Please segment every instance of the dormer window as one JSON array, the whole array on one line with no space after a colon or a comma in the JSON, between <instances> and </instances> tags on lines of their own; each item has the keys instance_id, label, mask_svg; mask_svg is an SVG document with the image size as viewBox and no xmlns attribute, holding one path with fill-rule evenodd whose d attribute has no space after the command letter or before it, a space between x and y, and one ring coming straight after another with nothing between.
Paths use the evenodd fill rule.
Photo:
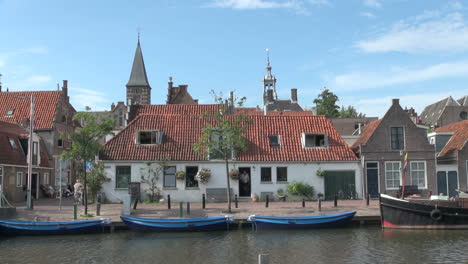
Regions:
<instances>
[{"instance_id":1,"label":"dormer window","mask_svg":"<svg viewBox=\"0 0 468 264\"><path fill-rule=\"evenodd\" d=\"M14 109L8 109L6 113L6 117L12 117L14 113Z\"/></svg>"},{"instance_id":2,"label":"dormer window","mask_svg":"<svg viewBox=\"0 0 468 264\"><path fill-rule=\"evenodd\" d=\"M12 138L8 138L9 143L12 148L13 149L17 149L17 145L15 140Z\"/></svg>"},{"instance_id":3,"label":"dormer window","mask_svg":"<svg viewBox=\"0 0 468 264\"><path fill-rule=\"evenodd\" d=\"M328 147L328 136L324 134L304 133L303 136L302 141L304 149L305 148L311 148Z\"/></svg>"},{"instance_id":4,"label":"dormer window","mask_svg":"<svg viewBox=\"0 0 468 264\"><path fill-rule=\"evenodd\" d=\"M162 131L138 131L137 134L137 144L145 145L156 144L160 144L162 143L163 133Z\"/></svg>"},{"instance_id":5,"label":"dormer window","mask_svg":"<svg viewBox=\"0 0 468 264\"><path fill-rule=\"evenodd\" d=\"M272 135L268 136L269 139L269 143L270 147L279 147L280 145L280 136L278 135Z\"/></svg>"}]
</instances>

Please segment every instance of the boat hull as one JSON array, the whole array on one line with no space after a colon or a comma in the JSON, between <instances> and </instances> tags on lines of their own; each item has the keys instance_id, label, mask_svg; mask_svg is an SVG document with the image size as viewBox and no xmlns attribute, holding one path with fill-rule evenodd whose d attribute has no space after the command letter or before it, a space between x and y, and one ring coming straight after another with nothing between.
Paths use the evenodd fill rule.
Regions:
<instances>
[{"instance_id":1,"label":"boat hull","mask_svg":"<svg viewBox=\"0 0 468 264\"><path fill-rule=\"evenodd\" d=\"M65 222L36 222L18 221L0 220L0 233L4 235L12 236L23 235L60 235L83 234L98 233L104 231L104 226L109 223L109 219L99 219L97 220L69 221Z\"/></svg>"},{"instance_id":2,"label":"boat hull","mask_svg":"<svg viewBox=\"0 0 468 264\"><path fill-rule=\"evenodd\" d=\"M387 228L399 228L422 229L468 229L468 209L464 208L445 206L443 202L439 203L435 202L427 203L412 202L396 198L381 194L380 199L381 221L382 227Z\"/></svg>"},{"instance_id":3,"label":"boat hull","mask_svg":"<svg viewBox=\"0 0 468 264\"><path fill-rule=\"evenodd\" d=\"M129 227L130 230L140 232L197 232L216 231L229 230L229 223L233 219L230 217L222 217L200 218L172 219L160 219L142 218L121 216L121 218L125 224Z\"/></svg>"},{"instance_id":4,"label":"boat hull","mask_svg":"<svg viewBox=\"0 0 468 264\"><path fill-rule=\"evenodd\" d=\"M252 223L254 228L258 230L263 229L300 229L323 228L330 228L341 227L349 223L355 215L356 211L342 213L316 216L296 217L279 217L257 216L250 216L248 220Z\"/></svg>"}]
</instances>

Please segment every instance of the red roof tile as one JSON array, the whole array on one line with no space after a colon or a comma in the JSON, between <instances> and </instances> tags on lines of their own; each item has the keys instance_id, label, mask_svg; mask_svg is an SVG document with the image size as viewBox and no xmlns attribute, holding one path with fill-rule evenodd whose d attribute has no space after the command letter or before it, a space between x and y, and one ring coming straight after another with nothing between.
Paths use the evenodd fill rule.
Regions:
<instances>
[{"instance_id":1,"label":"red roof tile","mask_svg":"<svg viewBox=\"0 0 468 264\"><path fill-rule=\"evenodd\" d=\"M466 144L468 140L468 120L467 120L441 127L436 129L436 132L452 132L454 133L450 139L439 154L439 157L444 157L453 153L458 150L461 150Z\"/></svg>"},{"instance_id":2,"label":"red roof tile","mask_svg":"<svg viewBox=\"0 0 468 264\"><path fill-rule=\"evenodd\" d=\"M352 146L352 147L350 148L355 149L360 145L365 145L370 138L372 136L376 129L380 124L382 119L380 119L372 122L363 127L363 130L361 135Z\"/></svg>"},{"instance_id":3,"label":"red roof tile","mask_svg":"<svg viewBox=\"0 0 468 264\"><path fill-rule=\"evenodd\" d=\"M0 121L12 123L22 124L25 120L29 120L30 112L30 98L33 93L35 97L35 117L34 115L35 124L34 129L52 129L58 103L62 92L60 91L28 91L26 92L0 92ZM12 117L7 117L7 111L11 109L14 110Z\"/></svg>"},{"instance_id":4,"label":"red roof tile","mask_svg":"<svg viewBox=\"0 0 468 264\"><path fill-rule=\"evenodd\" d=\"M245 136L248 143L248 150L237 155L237 160L244 161L354 161L358 159L325 116L252 116L252 122L248 124ZM182 161L196 161L207 160L206 158L193 151L193 145L201 137L203 127L210 122L195 115L166 115L140 115L121 132L105 145L106 152L100 158L104 160L137 160L141 161L167 159ZM164 132L163 144L158 145L135 145L135 137L137 130L160 130ZM328 135L329 148L303 148L301 143L302 133L323 133ZM281 147L270 147L268 135L280 135Z\"/></svg>"}]
</instances>

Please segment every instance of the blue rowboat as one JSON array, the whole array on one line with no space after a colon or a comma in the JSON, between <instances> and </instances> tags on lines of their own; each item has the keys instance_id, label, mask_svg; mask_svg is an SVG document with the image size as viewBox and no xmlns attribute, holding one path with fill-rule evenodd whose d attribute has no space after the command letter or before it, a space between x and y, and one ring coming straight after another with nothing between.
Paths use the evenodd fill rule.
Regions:
<instances>
[{"instance_id":1,"label":"blue rowboat","mask_svg":"<svg viewBox=\"0 0 468 264\"><path fill-rule=\"evenodd\" d=\"M205 231L228 230L229 226L229 223L233 221L233 217L231 216L210 217L206 218L196 218L174 219L161 219L141 218L135 217L121 216L121 218L126 225L132 230L135 231L146 232L150 231L161 232L180 232Z\"/></svg>"},{"instance_id":2,"label":"blue rowboat","mask_svg":"<svg viewBox=\"0 0 468 264\"><path fill-rule=\"evenodd\" d=\"M0 233L7 235L54 235L77 234L85 234L102 232L104 226L110 223L110 218L100 218L102 219L73 221L55 222L45 222L23 221L0 220Z\"/></svg>"},{"instance_id":3,"label":"blue rowboat","mask_svg":"<svg viewBox=\"0 0 468 264\"><path fill-rule=\"evenodd\" d=\"M297 229L316 228L320 228L339 227L344 225L350 222L354 215L355 215L356 211L347 212L335 214L322 215L314 216L292 217L259 216L253 215L249 216L247 220L251 222L254 229Z\"/></svg>"}]
</instances>

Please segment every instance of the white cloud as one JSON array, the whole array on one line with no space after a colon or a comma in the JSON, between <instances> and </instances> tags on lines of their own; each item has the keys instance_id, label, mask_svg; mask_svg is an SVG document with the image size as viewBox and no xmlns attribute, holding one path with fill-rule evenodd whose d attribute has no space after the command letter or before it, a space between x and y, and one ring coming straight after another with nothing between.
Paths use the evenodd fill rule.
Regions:
<instances>
[{"instance_id":1,"label":"white cloud","mask_svg":"<svg viewBox=\"0 0 468 264\"><path fill-rule=\"evenodd\" d=\"M360 15L361 16L369 18L375 18L375 15L373 13L369 12L361 12Z\"/></svg>"},{"instance_id":2,"label":"white cloud","mask_svg":"<svg viewBox=\"0 0 468 264\"><path fill-rule=\"evenodd\" d=\"M389 52L393 51L411 53L449 52L464 51L468 49L468 26L462 14L457 12L442 16L437 12L426 12L421 15L412 18L407 21L401 21L395 24L387 31L367 40L360 41L355 44L358 48L366 52Z\"/></svg>"},{"instance_id":3,"label":"white cloud","mask_svg":"<svg viewBox=\"0 0 468 264\"><path fill-rule=\"evenodd\" d=\"M92 111L104 111L110 109L110 103L107 98L106 94L93 90L85 89L77 87L70 87L69 92L72 105L76 106L78 111L84 111L86 106L90 107Z\"/></svg>"},{"instance_id":4,"label":"white cloud","mask_svg":"<svg viewBox=\"0 0 468 264\"><path fill-rule=\"evenodd\" d=\"M412 69L401 67L394 67L387 70L378 72L374 71L354 72L335 76L330 83L333 88L339 90L359 90L411 83L431 80L452 77L464 77L468 76L468 61L461 61L457 62L450 62L437 64L418 69Z\"/></svg>"},{"instance_id":5,"label":"white cloud","mask_svg":"<svg viewBox=\"0 0 468 264\"><path fill-rule=\"evenodd\" d=\"M256 9L277 8L297 8L300 2L294 1L278 1L256 0L215 0L211 2L206 6L213 7L225 8L240 9Z\"/></svg>"},{"instance_id":6,"label":"white cloud","mask_svg":"<svg viewBox=\"0 0 468 264\"><path fill-rule=\"evenodd\" d=\"M382 5L380 1L376 0L364 0L363 3L366 6L372 8L378 8L382 7Z\"/></svg>"},{"instance_id":7,"label":"white cloud","mask_svg":"<svg viewBox=\"0 0 468 264\"><path fill-rule=\"evenodd\" d=\"M309 0L310 3L314 5L331 5L330 1L328 0Z\"/></svg>"}]
</instances>

